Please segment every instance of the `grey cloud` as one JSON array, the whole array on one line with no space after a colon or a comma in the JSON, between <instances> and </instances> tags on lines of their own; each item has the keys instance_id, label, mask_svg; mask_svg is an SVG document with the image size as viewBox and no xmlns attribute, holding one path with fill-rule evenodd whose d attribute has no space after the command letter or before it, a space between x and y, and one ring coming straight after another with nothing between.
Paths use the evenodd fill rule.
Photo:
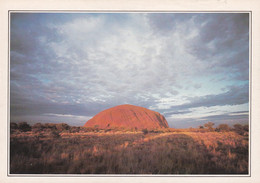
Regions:
<instances>
[{"instance_id":1,"label":"grey cloud","mask_svg":"<svg viewBox=\"0 0 260 183\"><path fill-rule=\"evenodd\" d=\"M227 53L233 50L227 50L224 55L216 54L226 62L207 63L196 58L202 58L200 53L204 51L199 45L203 45L203 40L211 40L219 34L210 32L215 20L221 24L220 19L200 14L146 14L147 22L142 21L144 14L138 18L134 15L94 14L29 14L14 14L11 18L11 32L10 73L11 79L10 83L11 105L11 118L22 116L26 117L38 115L40 117L47 113L86 116L92 116L104 109L125 103L151 108L157 106L159 97L172 97L183 94L178 90L185 87L186 79L191 80L202 73L215 74L216 72L226 74L228 70L234 75L232 79L246 78L247 72L245 63L247 55L247 47L243 44L246 40L246 30L244 25L236 21L229 28L225 27L226 30L232 30L239 27L244 29L236 32L231 40L240 34L245 40L230 43L236 51L231 59L227 57ZM235 105L248 101L247 87L233 87L230 91L216 96L210 95L199 98L190 98L190 103L179 106L174 106L169 110L160 110L166 114L180 114L189 113L188 109L201 106L228 105ZM91 32L86 33L77 20L85 21L86 30L90 16L92 20L96 18L101 19L98 27ZM200 32L197 39L186 39L185 34L189 35L196 26L202 27L205 22L205 32ZM227 44L220 37L215 45ZM200 84L191 82L195 88L200 89ZM135 35L132 39L127 37L127 33ZM204 70L213 66L217 66L208 71ZM230 21L224 16L224 23ZM175 30L180 35L174 36ZM191 46L189 53L186 46ZM189 44L189 42L193 42L198 45ZM184 26L178 29L179 24ZM197 51L192 49L199 47ZM76 27L70 28L71 24ZM82 31L77 31L79 27ZM130 43L125 44L126 40Z\"/></svg>"},{"instance_id":2,"label":"grey cloud","mask_svg":"<svg viewBox=\"0 0 260 183\"><path fill-rule=\"evenodd\" d=\"M201 60L208 64L208 72L225 73L229 73L231 68L237 72L245 72L248 70L249 58L249 13L242 13L240 14L212 14L208 15L206 24L201 28L199 36L194 38L194 40L190 42L188 46L191 53ZM249 79L245 75L242 77L236 77L239 78ZM212 48L209 47L209 43L211 44ZM203 16L206 18L206 15Z\"/></svg>"},{"instance_id":3,"label":"grey cloud","mask_svg":"<svg viewBox=\"0 0 260 183\"><path fill-rule=\"evenodd\" d=\"M192 98L191 101L191 103L186 105L183 105L183 107L198 107L203 106L207 107L219 105L236 105L241 104L248 103L249 99L249 92L248 85L244 85L242 86L231 86L229 90L229 91L226 92L221 94L215 95L209 95L201 97Z\"/></svg>"},{"instance_id":4,"label":"grey cloud","mask_svg":"<svg viewBox=\"0 0 260 183\"><path fill-rule=\"evenodd\" d=\"M43 16L39 21L39 19L42 15L38 14L34 14L16 13L11 13L11 33L10 37L11 37L10 41L11 45L11 50L19 53L25 55L35 56L36 53L40 54L42 50L37 52L39 49L40 44L39 43L39 37L43 37L47 38L47 41L58 41L60 37L58 36L57 32L53 30L46 26L46 21Z\"/></svg>"},{"instance_id":5,"label":"grey cloud","mask_svg":"<svg viewBox=\"0 0 260 183\"><path fill-rule=\"evenodd\" d=\"M236 115L225 114L221 115L214 115L201 118L200 119L204 121L221 121L218 123L230 121L231 120L233 121L238 120L242 120L246 123L248 123L249 116L247 115Z\"/></svg>"},{"instance_id":6,"label":"grey cloud","mask_svg":"<svg viewBox=\"0 0 260 183\"><path fill-rule=\"evenodd\" d=\"M213 40L217 38L221 38L224 42L229 41L227 42L233 41L231 40L236 41L236 39L229 39L229 37L233 38L242 39L237 36L239 36L244 34L248 34L249 28L249 13L228 14L223 13L219 14L208 14L209 17L210 17L206 24L204 29L202 29L202 33L201 38L205 43ZM232 43L230 44L226 44L226 46L233 46ZM207 14L204 15L206 18Z\"/></svg>"},{"instance_id":7,"label":"grey cloud","mask_svg":"<svg viewBox=\"0 0 260 183\"><path fill-rule=\"evenodd\" d=\"M177 26L182 23L185 22L186 22L192 19L192 17L196 16L200 16L199 14L189 13L174 13L176 14L168 13L157 13L155 14L148 14L147 16L151 27L154 29L155 33L160 34L166 34L171 33L175 31ZM185 31L189 32L191 27L188 27L188 28L183 31Z\"/></svg>"},{"instance_id":8,"label":"grey cloud","mask_svg":"<svg viewBox=\"0 0 260 183\"><path fill-rule=\"evenodd\" d=\"M186 75L190 75L194 74L198 75L202 73L205 77L214 74L219 74L226 75L225 80L241 80L245 81L248 80L249 54L249 13L213 13L169 14L165 14L148 14L147 16L151 26L157 36L167 36L167 41L165 41L165 50L163 53L164 57L160 60L168 61L173 64L171 68L175 68L178 70L171 72L182 72ZM176 38L169 39L169 35L173 35L174 33L179 34L180 37L183 36L182 43L187 52L183 57L178 57L175 55L179 55L181 50L175 49L179 47L175 44ZM178 60L188 65L192 65L192 67L178 67ZM192 38L188 38L192 33L193 30L198 30L198 35ZM180 73L174 77L180 79ZM190 57L186 58L185 57L190 54Z\"/></svg>"},{"instance_id":9,"label":"grey cloud","mask_svg":"<svg viewBox=\"0 0 260 183\"><path fill-rule=\"evenodd\" d=\"M175 111L183 110L188 109L202 107L222 106L229 105L237 105L244 104L249 102L249 90L248 85L244 85L240 86L230 86L229 90L226 92L216 95L208 95L200 97L195 97L189 98L187 99L191 102L180 105L173 106L169 109L160 112L163 112L168 116L175 113Z\"/></svg>"},{"instance_id":10,"label":"grey cloud","mask_svg":"<svg viewBox=\"0 0 260 183\"><path fill-rule=\"evenodd\" d=\"M201 84L196 84L193 86L196 90L197 89L201 88Z\"/></svg>"},{"instance_id":11,"label":"grey cloud","mask_svg":"<svg viewBox=\"0 0 260 183\"><path fill-rule=\"evenodd\" d=\"M165 112L164 115L167 116L171 116L175 114L185 114L193 112L189 110L176 110L178 111Z\"/></svg>"}]
</instances>

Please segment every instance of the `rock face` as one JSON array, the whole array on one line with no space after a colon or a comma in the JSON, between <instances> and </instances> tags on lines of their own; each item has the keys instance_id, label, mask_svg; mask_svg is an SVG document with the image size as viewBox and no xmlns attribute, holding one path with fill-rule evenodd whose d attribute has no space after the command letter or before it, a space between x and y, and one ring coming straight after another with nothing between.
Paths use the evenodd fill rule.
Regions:
<instances>
[{"instance_id":1,"label":"rock face","mask_svg":"<svg viewBox=\"0 0 260 183\"><path fill-rule=\"evenodd\" d=\"M126 104L125 105L121 105L107 109L99 113L85 123L84 127L96 127L104 129L107 128L119 127L120 128L122 127L128 129L154 129L167 128L169 127L167 122L163 115L159 113L142 107Z\"/></svg>"}]
</instances>

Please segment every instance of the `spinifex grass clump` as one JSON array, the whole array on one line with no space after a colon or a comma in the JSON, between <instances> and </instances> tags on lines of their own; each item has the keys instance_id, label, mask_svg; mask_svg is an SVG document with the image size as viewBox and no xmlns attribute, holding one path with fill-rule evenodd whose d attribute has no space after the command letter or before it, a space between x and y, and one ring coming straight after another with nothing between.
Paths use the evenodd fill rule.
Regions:
<instances>
[{"instance_id":1,"label":"spinifex grass clump","mask_svg":"<svg viewBox=\"0 0 260 183\"><path fill-rule=\"evenodd\" d=\"M144 131L120 131L112 130L108 131L95 129L86 129L86 131L79 129L73 132L64 125L63 130L45 128L41 131L17 131L11 134L10 147L10 174L53 174L57 173L68 174L248 174L248 136L234 131L220 131L222 132L199 130L190 130Z\"/></svg>"}]
</instances>

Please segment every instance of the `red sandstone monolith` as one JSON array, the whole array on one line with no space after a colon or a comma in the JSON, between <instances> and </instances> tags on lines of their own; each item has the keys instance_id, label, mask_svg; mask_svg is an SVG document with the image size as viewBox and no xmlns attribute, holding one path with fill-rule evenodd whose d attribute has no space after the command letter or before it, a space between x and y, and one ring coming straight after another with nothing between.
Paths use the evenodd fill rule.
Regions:
<instances>
[{"instance_id":1,"label":"red sandstone monolith","mask_svg":"<svg viewBox=\"0 0 260 183\"><path fill-rule=\"evenodd\" d=\"M99 113L85 123L84 127L97 127L103 129L110 128L114 128L119 127L117 128L134 129L156 129L167 128L169 127L167 122L163 115L157 112L142 107L126 104L125 105L121 105L110 108L103 111Z\"/></svg>"}]
</instances>

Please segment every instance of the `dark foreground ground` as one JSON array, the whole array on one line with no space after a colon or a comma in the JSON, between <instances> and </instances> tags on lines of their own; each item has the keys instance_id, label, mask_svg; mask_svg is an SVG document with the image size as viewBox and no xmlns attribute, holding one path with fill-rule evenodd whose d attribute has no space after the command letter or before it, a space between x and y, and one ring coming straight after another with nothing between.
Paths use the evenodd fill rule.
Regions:
<instances>
[{"instance_id":1,"label":"dark foreground ground","mask_svg":"<svg viewBox=\"0 0 260 183\"><path fill-rule=\"evenodd\" d=\"M10 173L13 174L248 174L248 136L236 133L232 131L225 132L207 131L178 131L158 132L138 131L140 132L115 131L117 132L105 131L79 132L43 133L33 131L21 132L16 132L11 133L10 146Z\"/></svg>"}]
</instances>

